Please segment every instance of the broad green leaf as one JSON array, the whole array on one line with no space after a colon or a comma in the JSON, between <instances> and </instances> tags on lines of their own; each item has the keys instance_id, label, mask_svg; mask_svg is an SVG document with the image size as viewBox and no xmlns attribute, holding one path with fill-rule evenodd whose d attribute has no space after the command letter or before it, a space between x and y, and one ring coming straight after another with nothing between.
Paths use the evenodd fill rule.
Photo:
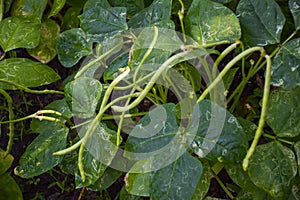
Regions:
<instances>
[{"instance_id":1,"label":"broad green leaf","mask_svg":"<svg viewBox=\"0 0 300 200\"><path fill-rule=\"evenodd\" d=\"M272 85L288 89L291 89L297 86L300 86L300 38L299 38L292 40L287 43L283 46L281 48L277 53L274 58L272 64L272 79L271 83Z\"/></svg>"},{"instance_id":2,"label":"broad green leaf","mask_svg":"<svg viewBox=\"0 0 300 200\"><path fill-rule=\"evenodd\" d=\"M102 176L94 183L88 187L89 189L99 191L104 190L111 186L114 182L116 182L118 178L122 175L122 172L109 167L107 167Z\"/></svg>"},{"instance_id":3,"label":"broad green leaf","mask_svg":"<svg viewBox=\"0 0 300 200\"><path fill-rule=\"evenodd\" d=\"M236 198L238 200L251 200L255 199L260 200L260 199L267 200L274 200L274 198L272 197L266 192L256 187L256 190L255 191L251 191L251 192L246 189L242 189L238 194Z\"/></svg>"},{"instance_id":4,"label":"broad green leaf","mask_svg":"<svg viewBox=\"0 0 300 200\"><path fill-rule=\"evenodd\" d=\"M87 0L66 0L67 4L73 7L80 8L82 9L87 1ZM93 0L91 1L97 1L100 2L98 0ZM91 0L89 0L90 2Z\"/></svg>"},{"instance_id":5,"label":"broad green leaf","mask_svg":"<svg viewBox=\"0 0 300 200\"><path fill-rule=\"evenodd\" d=\"M223 41L228 41L233 42L241 37L241 32L240 25L236 16L230 9L226 7L221 4L207 0L194 0L187 13L185 20L186 28L188 33L200 44L204 45L216 42Z\"/></svg>"},{"instance_id":6,"label":"broad green leaf","mask_svg":"<svg viewBox=\"0 0 300 200\"><path fill-rule=\"evenodd\" d=\"M0 150L0 175L4 174L11 166L13 162L14 158L11 154L7 154L6 152L1 149Z\"/></svg>"},{"instance_id":7,"label":"broad green leaf","mask_svg":"<svg viewBox=\"0 0 300 200\"><path fill-rule=\"evenodd\" d=\"M117 150L117 146L115 146L116 142L116 132L108 128L105 124L101 123L97 127L96 129L86 142L85 147L85 151L83 156L84 168L86 179L83 183L80 176L76 176L76 187L85 187L90 185L94 183L102 176L106 169L110 164L112 160L115 156ZM81 129L79 134L82 138L88 129L88 126Z\"/></svg>"},{"instance_id":8,"label":"broad green leaf","mask_svg":"<svg viewBox=\"0 0 300 200\"><path fill-rule=\"evenodd\" d=\"M257 129L257 125L252 122L241 117L239 117L237 118L239 123L242 127L248 139L248 141L252 140L254 137Z\"/></svg>"},{"instance_id":9,"label":"broad green leaf","mask_svg":"<svg viewBox=\"0 0 300 200\"><path fill-rule=\"evenodd\" d=\"M97 80L92 78L86 77L81 77L73 81L68 83L65 87L65 93L66 99L71 108L72 112L76 115L80 117L85 118L92 117L95 113L96 108L99 100L100 100L102 93L102 87L101 83Z\"/></svg>"},{"instance_id":10,"label":"broad green leaf","mask_svg":"<svg viewBox=\"0 0 300 200\"><path fill-rule=\"evenodd\" d=\"M154 0L152 4L148 7L142 10L136 14L129 20L128 25L131 28L137 28L148 27L160 21L167 20L170 18L171 14L171 0Z\"/></svg>"},{"instance_id":11,"label":"broad green leaf","mask_svg":"<svg viewBox=\"0 0 300 200\"><path fill-rule=\"evenodd\" d=\"M100 0L102 1L96 0L89 0L84 4L83 11L84 12L85 12L91 9L96 7L109 8L111 7L107 0Z\"/></svg>"},{"instance_id":12,"label":"broad green leaf","mask_svg":"<svg viewBox=\"0 0 300 200\"><path fill-rule=\"evenodd\" d=\"M12 177L7 173L0 175L0 182L1 188L0 186L0 191L1 197L0 195L0 200L23 200L22 193L18 185Z\"/></svg>"},{"instance_id":13,"label":"broad green leaf","mask_svg":"<svg viewBox=\"0 0 300 200\"><path fill-rule=\"evenodd\" d=\"M57 43L56 47L58 55L59 61L66 67L71 67L75 65L81 58L90 54L94 51L92 51L93 46L92 45L92 41L91 41L83 30L79 28L75 28L75 29L68 30L60 34L57 38Z\"/></svg>"},{"instance_id":14,"label":"broad green leaf","mask_svg":"<svg viewBox=\"0 0 300 200\"><path fill-rule=\"evenodd\" d=\"M299 141L294 145L295 153L296 151L297 160L298 168L298 172L300 175L300 141Z\"/></svg>"},{"instance_id":15,"label":"broad green leaf","mask_svg":"<svg viewBox=\"0 0 300 200\"><path fill-rule=\"evenodd\" d=\"M124 180L125 182L125 186L127 191L131 194L139 196L148 196L150 195L149 191L151 174L150 172L146 173L127 173Z\"/></svg>"},{"instance_id":16,"label":"broad green leaf","mask_svg":"<svg viewBox=\"0 0 300 200\"><path fill-rule=\"evenodd\" d=\"M200 157L204 157L215 162L234 163L241 163L247 151L248 145L247 137L244 132L242 127L239 124L237 120L233 115L223 108L216 104L208 100L204 100L197 104L199 110L197 113L197 107L194 108L193 120L192 120L189 132L197 132L197 133L191 145L192 150Z\"/></svg>"},{"instance_id":17,"label":"broad green leaf","mask_svg":"<svg viewBox=\"0 0 300 200\"><path fill-rule=\"evenodd\" d=\"M290 187L290 189L291 190L288 200L296 200L300 199L300 176L296 176L298 177L295 177L294 181L293 179Z\"/></svg>"},{"instance_id":18,"label":"broad green leaf","mask_svg":"<svg viewBox=\"0 0 300 200\"><path fill-rule=\"evenodd\" d=\"M57 15L64 6L66 2L66 0L54 0L54 2L52 6L51 10L48 16L48 18L53 17L51 16Z\"/></svg>"},{"instance_id":19,"label":"broad green leaf","mask_svg":"<svg viewBox=\"0 0 300 200\"><path fill-rule=\"evenodd\" d=\"M253 155L251 159L248 171L250 178L254 184L268 193L275 198L280 199L286 199L287 195L292 179L296 176L297 172L297 166L295 156L293 152L288 148L284 146L277 141L269 142L269 143L257 146Z\"/></svg>"},{"instance_id":20,"label":"broad green leaf","mask_svg":"<svg viewBox=\"0 0 300 200\"><path fill-rule=\"evenodd\" d=\"M78 28L80 23L80 21L78 17L79 16L81 11L81 7L70 7L66 12L64 15L61 26L61 29L64 31L75 28Z\"/></svg>"},{"instance_id":21,"label":"broad green leaf","mask_svg":"<svg viewBox=\"0 0 300 200\"><path fill-rule=\"evenodd\" d=\"M243 38L249 45L253 46L257 45L264 46L266 45L280 43L280 38L284 24L285 24L285 18L280 8L277 3L273 0L259 0L261 1L253 0L240 0L237 9L237 15L240 21L242 29Z\"/></svg>"},{"instance_id":22,"label":"broad green leaf","mask_svg":"<svg viewBox=\"0 0 300 200\"><path fill-rule=\"evenodd\" d=\"M212 0L212 1L224 4L232 1L233 0Z\"/></svg>"},{"instance_id":23,"label":"broad green leaf","mask_svg":"<svg viewBox=\"0 0 300 200\"><path fill-rule=\"evenodd\" d=\"M279 137L294 137L300 134L299 129L300 131L300 124L299 115L300 103L299 105L300 98L299 93L300 95L300 87L296 87L295 89L291 90L286 90L280 89L282 90L273 91L270 95L269 100L269 104L267 114L267 118L266 120L268 124L273 130L275 134Z\"/></svg>"},{"instance_id":24,"label":"broad green leaf","mask_svg":"<svg viewBox=\"0 0 300 200\"><path fill-rule=\"evenodd\" d=\"M48 19L42 23L41 28L40 42L38 46L32 49L27 49L27 52L32 56L38 60L43 63L47 63L51 61L56 55L56 37L59 35L60 31L60 27L54 20Z\"/></svg>"},{"instance_id":25,"label":"broad green leaf","mask_svg":"<svg viewBox=\"0 0 300 200\"><path fill-rule=\"evenodd\" d=\"M119 200L143 200L144 198L145 197L137 196L133 195L127 192L125 188L125 185L121 190L119 194Z\"/></svg>"},{"instance_id":26,"label":"broad green leaf","mask_svg":"<svg viewBox=\"0 0 300 200\"><path fill-rule=\"evenodd\" d=\"M15 16L6 18L2 21L0 23L0 45L5 52L7 52L10 50L18 48L32 48L36 47L39 43L40 37L40 33L41 23L39 19L35 16L32 15L28 16Z\"/></svg>"},{"instance_id":27,"label":"broad green leaf","mask_svg":"<svg viewBox=\"0 0 300 200\"><path fill-rule=\"evenodd\" d=\"M59 75L51 68L46 65L31 60L26 58L9 58L0 62L0 80L8 81L13 82L24 87L36 87L48 84L56 81L60 79ZM0 88L4 89L13 90L18 89L17 87L7 84L0 82Z\"/></svg>"},{"instance_id":28,"label":"broad green leaf","mask_svg":"<svg viewBox=\"0 0 300 200\"><path fill-rule=\"evenodd\" d=\"M200 161L189 154L189 153L185 152L184 154L171 164L163 168L153 172L151 177L150 184L150 197L154 199L192 199L193 195L196 190L198 182L200 179L203 171L202 165Z\"/></svg>"},{"instance_id":29,"label":"broad green leaf","mask_svg":"<svg viewBox=\"0 0 300 200\"><path fill-rule=\"evenodd\" d=\"M34 15L40 18L41 19L42 17L48 1L46 0L38 0L40 1L32 0L15 0L13 6L12 11L12 15Z\"/></svg>"},{"instance_id":30,"label":"broad green leaf","mask_svg":"<svg viewBox=\"0 0 300 200\"><path fill-rule=\"evenodd\" d=\"M120 7L104 8L100 6L98 6L90 9L84 12L83 13L80 17L80 23L81 27L88 35L93 41L100 43L106 39L110 38L119 33L127 29L126 18L126 8Z\"/></svg>"},{"instance_id":31,"label":"broad green leaf","mask_svg":"<svg viewBox=\"0 0 300 200\"><path fill-rule=\"evenodd\" d=\"M208 162L204 160L205 161L201 161L203 166L202 174L200 180L199 180L195 191L193 195L192 200L197 200L204 199L207 194L208 191L211 183L211 177L212 175L210 170L211 170Z\"/></svg>"},{"instance_id":32,"label":"broad green leaf","mask_svg":"<svg viewBox=\"0 0 300 200\"><path fill-rule=\"evenodd\" d=\"M127 9L127 14L129 18L131 17L143 9L144 9L144 0L110 0L111 5L115 7L126 7Z\"/></svg>"},{"instance_id":33,"label":"broad green leaf","mask_svg":"<svg viewBox=\"0 0 300 200\"><path fill-rule=\"evenodd\" d=\"M61 126L61 125L55 122L44 120L40 121L39 119L33 119L31 122L30 127L33 133L40 133L45 132L48 130L59 130ZM53 101L42 109L45 110L52 110L57 111L62 114L66 116L67 118L71 118L72 117L72 113L67 103L65 97L64 99ZM62 121L62 122L66 122L66 119L63 118L53 114L47 114L47 116L53 117L58 119Z\"/></svg>"},{"instance_id":34,"label":"broad green leaf","mask_svg":"<svg viewBox=\"0 0 300 200\"><path fill-rule=\"evenodd\" d=\"M68 174L75 175L78 169L78 152L76 151L72 151L71 153L67 154L63 157L63 159L59 164L59 166L62 172L66 174ZM73 140L74 144L76 140L75 141Z\"/></svg>"},{"instance_id":35,"label":"broad green leaf","mask_svg":"<svg viewBox=\"0 0 300 200\"><path fill-rule=\"evenodd\" d=\"M15 168L15 174L23 178L31 178L35 176L39 175L51 169L55 166L60 163L63 157L61 156L54 156L51 154L66 147L66 140L69 130L66 128L62 128L59 130L49 130L40 134L37 138L34 139L26 149L25 153L21 157L19 161L20 165Z\"/></svg>"},{"instance_id":36,"label":"broad green leaf","mask_svg":"<svg viewBox=\"0 0 300 200\"><path fill-rule=\"evenodd\" d=\"M291 12L293 16L294 21L296 30L299 30L300 28L300 0L289 0L289 7Z\"/></svg>"},{"instance_id":37,"label":"broad green leaf","mask_svg":"<svg viewBox=\"0 0 300 200\"><path fill-rule=\"evenodd\" d=\"M114 60L112 61L108 67L109 68L106 68L103 74L103 78L105 81L106 82L110 80L114 80L115 78L121 74L122 73L118 70L121 68L126 68L124 67L128 66L129 56L129 51L126 51L120 55Z\"/></svg>"}]
</instances>

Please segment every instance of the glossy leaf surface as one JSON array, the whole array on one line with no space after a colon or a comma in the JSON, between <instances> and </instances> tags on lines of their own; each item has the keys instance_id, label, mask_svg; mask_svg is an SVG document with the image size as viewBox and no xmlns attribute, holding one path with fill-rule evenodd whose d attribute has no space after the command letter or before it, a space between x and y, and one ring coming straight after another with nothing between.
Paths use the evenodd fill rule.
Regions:
<instances>
[{"instance_id":1,"label":"glossy leaf surface","mask_svg":"<svg viewBox=\"0 0 300 200\"><path fill-rule=\"evenodd\" d=\"M46 132L41 133L38 137L34 139L26 149L25 153L21 157L19 163L20 165L15 168L15 174L23 178L31 178L35 176L39 175L51 169L55 166L60 163L63 157L61 156L54 156L51 154L66 147L66 141L67 135L69 131L67 128L62 128L59 130L49 130Z\"/></svg>"},{"instance_id":2,"label":"glossy leaf surface","mask_svg":"<svg viewBox=\"0 0 300 200\"><path fill-rule=\"evenodd\" d=\"M36 87L48 84L56 81L60 79L59 75L51 68L46 65L31 60L26 58L9 58L0 62L0 79L16 83L24 87ZM12 90L17 89L16 87L11 85L2 83L0 81L0 88Z\"/></svg>"},{"instance_id":3,"label":"glossy leaf surface","mask_svg":"<svg viewBox=\"0 0 300 200\"><path fill-rule=\"evenodd\" d=\"M273 0L262 0L258 1L254 0L240 0L237 9L237 15L240 21L242 29L243 38L249 45L253 46L257 45L264 46L266 45L280 43L280 38L284 24L285 24L285 18L280 8L277 3Z\"/></svg>"},{"instance_id":4,"label":"glossy leaf surface","mask_svg":"<svg viewBox=\"0 0 300 200\"><path fill-rule=\"evenodd\" d=\"M54 2L52 6L51 10L48 16L48 18L53 17L51 16L57 15L64 6L66 2L66 0L54 0Z\"/></svg>"},{"instance_id":5,"label":"glossy leaf surface","mask_svg":"<svg viewBox=\"0 0 300 200\"><path fill-rule=\"evenodd\" d=\"M300 127L299 114L300 106L299 101L300 87L296 87L295 89L291 90L285 90L281 89L281 90L274 91L270 94L269 101L269 106L267 114L267 121L268 125L272 128L275 134L280 137L294 137L300 134L299 131Z\"/></svg>"},{"instance_id":6,"label":"glossy leaf surface","mask_svg":"<svg viewBox=\"0 0 300 200\"><path fill-rule=\"evenodd\" d=\"M32 56L38 60L43 63L47 63L53 59L56 55L56 37L59 35L60 31L60 27L54 20L48 19L42 23L41 28L40 42L38 46L32 49L27 49L28 53Z\"/></svg>"},{"instance_id":7,"label":"glossy leaf surface","mask_svg":"<svg viewBox=\"0 0 300 200\"><path fill-rule=\"evenodd\" d=\"M83 30L79 28L75 28L75 29L68 30L62 33L58 36L57 41L56 50L57 48L58 57L61 63L66 67L71 67L75 65L83 56L86 56L92 53L92 41L91 41Z\"/></svg>"},{"instance_id":8,"label":"glossy leaf surface","mask_svg":"<svg viewBox=\"0 0 300 200\"><path fill-rule=\"evenodd\" d=\"M188 11L185 19L187 32L200 44L206 45L207 44L226 40L232 42L236 39L239 39L241 35L240 25L236 16L231 10L221 4L217 3L207 0L194 0L191 6Z\"/></svg>"},{"instance_id":9,"label":"glossy leaf surface","mask_svg":"<svg viewBox=\"0 0 300 200\"><path fill-rule=\"evenodd\" d=\"M6 52L13 49L20 48L32 48L36 47L39 43L40 37L40 31L41 23L39 19L35 16L32 15L28 16L15 16L6 18L2 21L0 23L0 45L3 49Z\"/></svg>"},{"instance_id":10,"label":"glossy leaf surface","mask_svg":"<svg viewBox=\"0 0 300 200\"><path fill-rule=\"evenodd\" d=\"M273 60L272 67L272 80L271 84L275 86L281 87L287 89L291 89L297 86L300 86L300 38L299 38L292 40L282 46L282 48L278 51Z\"/></svg>"},{"instance_id":11,"label":"glossy leaf surface","mask_svg":"<svg viewBox=\"0 0 300 200\"><path fill-rule=\"evenodd\" d=\"M296 30L299 30L300 28L300 1L298 0L289 0L289 7L291 12L293 16L295 26Z\"/></svg>"},{"instance_id":12,"label":"glossy leaf surface","mask_svg":"<svg viewBox=\"0 0 300 200\"><path fill-rule=\"evenodd\" d=\"M40 18L41 19L42 17L48 1L46 0L41 0L37 1L33 0L16 0L13 5L12 12L13 15L34 15Z\"/></svg>"},{"instance_id":13,"label":"glossy leaf surface","mask_svg":"<svg viewBox=\"0 0 300 200\"><path fill-rule=\"evenodd\" d=\"M269 143L257 146L253 155L250 161L249 170L249 175L254 184L268 193L275 198L285 199L288 193L289 187L293 178L297 175L297 166L295 156L293 151L276 141Z\"/></svg>"}]
</instances>

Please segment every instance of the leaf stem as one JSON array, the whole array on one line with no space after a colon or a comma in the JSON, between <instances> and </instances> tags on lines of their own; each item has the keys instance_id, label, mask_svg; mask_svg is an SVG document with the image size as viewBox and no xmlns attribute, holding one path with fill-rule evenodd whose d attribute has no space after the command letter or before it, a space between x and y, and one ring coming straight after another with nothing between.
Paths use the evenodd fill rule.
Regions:
<instances>
[{"instance_id":1,"label":"leaf stem","mask_svg":"<svg viewBox=\"0 0 300 200\"><path fill-rule=\"evenodd\" d=\"M245 172L247 170L249 165L249 161L254 152L260 138L263 132L263 129L265 122L267 111L268 102L270 90L271 72L271 57L268 55L265 56L267 62L266 73L266 74L263 97L262 102L262 109L260 118L257 130L256 131L253 141L243 161L243 168Z\"/></svg>"},{"instance_id":2,"label":"leaf stem","mask_svg":"<svg viewBox=\"0 0 300 200\"><path fill-rule=\"evenodd\" d=\"M12 121L14 117L14 115L12 107L13 101L9 94L4 90L2 89L0 89L0 94L1 94L6 98L8 105L9 116L9 120ZM6 150L6 154L9 154L11 151L13 143L14 131L14 124L15 123L11 122L9 124L9 139L8 144Z\"/></svg>"},{"instance_id":3,"label":"leaf stem","mask_svg":"<svg viewBox=\"0 0 300 200\"><path fill-rule=\"evenodd\" d=\"M210 170L212 174L218 183L224 191L228 196L230 199L235 199L235 198L227 188L222 181L218 176L213 170Z\"/></svg>"}]
</instances>

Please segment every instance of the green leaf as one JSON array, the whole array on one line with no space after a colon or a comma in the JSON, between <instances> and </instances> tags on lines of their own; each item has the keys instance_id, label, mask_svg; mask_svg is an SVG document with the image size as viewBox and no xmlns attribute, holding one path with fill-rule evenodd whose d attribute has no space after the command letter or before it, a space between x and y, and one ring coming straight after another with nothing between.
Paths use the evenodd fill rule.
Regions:
<instances>
[{"instance_id":1,"label":"green leaf","mask_svg":"<svg viewBox=\"0 0 300 200\"><path fill-rule=\"evenodd\" d=\"M99 191L104 190L111 186L114 182L116 182L118 178L122 175L122 172L109 167L107 167L105 171L101 177L94 183L88 187L89 189Z\"/></svg>"},{"instance_id":2,"label":"green leaf","mask_svg":"<svg viewBox=\"0 0 300 200\"><path fill-rule=\"evenodd\" d=\"M204 199L207 194L208 191L211 183L211 177L212 175L210 170L211 170L208 162L206 161L202 161L203 167L202 174L200 180L199 180L195 191L193 195L192 200L195 200Z\"/></svg>"},{"instance_id":3,"label":"green leaf","mask_svg":"<svg viewBox=\"0 0 300 200\"><path fill-rule=\"evenodd\" d=\"M148 7L142 10L136 14L129 20L128 25L131 28L138 28L147 27L152 25L160 21L167 20L170 18L171 14L171 1L169 0L154 0L152 4Z\"/></svg>"},{"instance_id":4,"label":"green leaf","mask_svg":"<svg viewBox=\"0 0 300 200\"><path fill-rule=\"evenodd\" d=\"M223 108L216 104L208 100L204 100L198 103L194 109L193 118L190 127L189 133L197 132L197 133L191 145L192 150L200 157L204 157L215 162L234 163L241 163L247 151L248 145L247 137L244 132L242 128L239 124L237 120L233 115Z\"/></svg>"},{"instance_id":5,"label":"green leaf","mask_svg":"<svg viewBox=\"0 0 300 200\"><path fill-rule=\"evenodd\" d=\"M1 149L0 150L0 175L4 174L11 166L13 162L14 158L11 154L7 154L6 152Z\"/></svg>"},{"instance_id":6,"label":"green leaf","mask_svg":"<svg viewBox=\"0 0 300 200\"><path fill-rule=\"evenodd\" d=\"M31 121L30 128L34 133L40 133L45 132L50 129L53 130L59 130L61 126L61 125L55 122L44 120L40 121L39 119L34 119ZM53 101L42 109L45 110L52 110L57 111L64 115L68 118L70 118L72 117L72 113L67 103L65 97L64 99ZM58 119L62 121L62 122L66 122L66 119L63 118L53 114L48 114L47 116L53 117Z\"/></svg>"},{"instance_id":7,"label":"green leaf","mask_svg":"<svg viewBox=\"0 0 300 200\"><path fill-rule=\"evenodd\" d=\"M60 34L57 39L57 43L56 47L58 55L59 61L66 67L71 67L75 65L81 58L90 54L94 51L92 51L93 46L92 45L92 41L91 41L83 30L79 28L75 28L75 29L68 30Z\"/></svg>"},{"instance_id":8,"label":"green leaf","mask_svg":"<svg viewBox=\"0 0 300 200\"><path fill-rule=\"evenodd\" d=\"M300 141L299 141L294 145L295 153L296 151L297 160L298 168L298 172L300 175Z\"/></svg>"},{"instance_id":9,"label":"green leaf","mask_svg":"<svg viewBox=\"0 0 300 200\"><path fill-rule=\"evenodd\" d=\"M138 196L148 196L150 195L149 191L151 174L150 172L146 173L127 173L124 180L126 189L129 193Z\"/></svg>"},{"instance_id":10,"label":"green leaf","mask_svg":"<svg viewBox=\"0 0 300 200\"><path fill-rule=\"evenodd\" d=\"M94 183L102 176L106 169L108 165L109 166L117 151L117 146L115 146L116 142L116 132L108 128L104 123L100 123L94 132L87 141L85 145L85 151L83 157L84 169L86 177L85 183L77 174L76 179L76 187L85 187L90 185ZM88 126L85 126L82 130L81 128L79 135L83 137L88 129Z\"/></svg>"},{"instance_id":11,"label":"green leaf","mask_svg":"<svg viewBox=\"0 0 300 200\"><path fill-rule=\"evenodd\" d=\"M297 166L295 156L293 152L288 148L284 146L277 141L273 141L266 144L260 145L256 148L254 153L250 161L249 171L248 172L251 179L255 185L269 193L272 196L277 199L286 199L290 184L292 179L296 176L297 172Z\"/></svg>"},{"instance_id":12,"label":"green leaf","mask_svg":"<svg viewBox=\"0 0 300 200\"><path fill-rule=\"evenodd\" d=\"M5 0L4 3L4 14L6 14L10 9L11 5L13 1L14 0Z\"/></svg>"},{"instance_id":13,"label":"green leaf","mask_svg":"<svg viewBox=\"0 0 300 200\"><path fill-rule=\"evenodd\" d=\"M66 140L69 130L66 128L62 128L59 130L49 130L40 134L37 138L34 139L26 149L25 153L21 157L19 163L21 164L15 168L15 174L23 178L31 178L35 176L39 175L51 169L55 166L60 163L63 157L61 156L54 156L51 154L66 147Z\"/></svg>"},{"instance_id":14,"label":"green leaf","mask_svg":"<svg viewBox=\"0 0 300 200\"><path fill-rule=\"evenodd\" d=\"M18 48L32 48L36 47L39 43L40 37L40 33L41 23L39 19L35 16L32 15L28 16L15 16L6 18L2 21L0 23L0 45L5 52L7 52L10 50Z\"/></svg>"},{"instance_id":15,"label":"green leaf","mask_svg":"<svg viewBox=\"0 0 300 200\"><path fill-rule=\"evenodd\" d=\"M66 2L66 0L54 0L54 2L52 6L51 10L48 16L48 18L53 17L51 16L57 15L64 6Z\"/></svg>"},{"instance_id":16,"label":"green leaf","mask_svg":"<svg viewBox=\"0 0 300 200\"><path fill-rule=\"evenodd\" d=\"M78 28L80 23L80 21L78 17L80 14L82 8L80 7L70 7L66 12L64 15L61 26L61 29L64 31L75 28Z\"/></svg>"},{"instance_id":17,"label":"green leaf","mask_svg":"<svg viewBox=\"0 0 300 200\"><path fill-rule=\"evenodd\" d=\"M257 129L257 125L252 122L241 117L239 117L237 118L239 123L242 127L248 139L248 141L252 140L254 137Z\"/></svg>"},{"instance_id":18,"label":"green leaf","mask_svg":"<svg viewBox=\"0 0 300 200\"><path fill-rule=\"evenodd\" d=\"M38 60L43 63L47 63L53 59L56 55L56 37L59 35L60 31L60 27L54 20L48 19L42 23L41 28L40 41L39 45L35 48L31 49L27 49L27 52L32 56Z\"/></svg>"},{"instance_id":19,"label":"green leaf","mask_svg":"<svg viewBox=\"0 0 300 200\"><path fill-rule=\"evenodd\" d=\"M59 75L51 68L46 65L31 60L26 58L9 58L0 62L0 80L10 81L20 85L24 87L36 87L48 84L56 81L60 79ZM2 83L0 81L0 88L4 89L13 90L17 89L16 87L11 85Z\"/></svg>"},{"instance_id":20,"label":"green leaf","mask_svg":"<svg viewBox=\"0 0 300 200\"><path fill-rule=\"evenodd\" d=\"M202 165L200 161L189 154L189 153L185 152L180 158L171 164L163 168L153 172L151 177L150 184L150 197L154 199L191 199L195 191L199 180L202 174Z\"/></svg>"},{"instance_id":21,"label":"green leaf","mask_svg":"<svg viewBox=\"0 0 300 200\"><path fill-rule=\"evenodd\" d=\"M100 6L98 6L90 9L84 12L83 13L80 17L80 23L81 27L88 35L93 41L100 43L105 40L105 39L110 38L119 33L127 29L126 18L126 8L120 7L105 8Z\"/></svg>"},{"instance_id":22,"label":"green leaf","mask_svg":"<svg viewBox=\"0 0 300 200\"><path fill-rule=\"evenodd\" d=\"M264 46L266 45L280 43L280 38L284 24L285 24L285 18L278 4L273 0L259 0L261 1L253 0L240 0L237 9L237 15L240 21L242 29L243 38L248 44L252 46L259 45Z\"/></svg>"},{"instance_id":23,"label":"green leaf","mask_svg":"<svg viewBox=\"0 0 300 200\"><path fill-rule=\"evenodd\" d=\"M224 84L224 88L225 90L229 90L230 87L233 81L236 74L239 69L240 68L233 68L229 70L222 79L222 80Z\"/></svg>"},{"instance_id":24,"label":"green leaf","mask_svg":"<svg viewBox=\"0 0 300 200\"><path fill-rule=\"evenodd\" d=\"M233 0L212 0L212 1L224 4L232 1Z\"/></svg>"},{"instance_id":25,"label":"green leaf","mask_svg":"<svg viewBox=\"0 0 300 200\"><path fill-rule=\"evenodd\" d=\"M99 100L100 100L102 92L102 87L101 83L97 80L92 78L86 77L81 77L65 85L65 93L66 99L68 103L72 109L72 112L76 115L83 118L86 118L94 116L97 105Z\"/></svg>"},{"instance_id":26,"label":"green leaf","mask_svg":"<svg viewBox=\"0 0 300 200\"><path fill-rule=\"evenodd\" d=\"M278 51L273 60L272 65L272 79L271 83L272 85L288 89L291 89L297 86L300 86L300 38L299 38L292 40L287 43Z\"/></svg>"},{"instance_id":27,"label":"green leaf","mask_svg":"<svg viewBox=\"0 0 300 200\"><path fill-rule=\"evenodd\" d=\"M107 0L100 0L102 1L96 0L89 0L84 4L83 11L84 12L85 12L93 8L98 7L107 8L111 8L111 7Z\"/></svg>"},{"instance_id":28,"label":"green leaf","mask_svg":"<svg viewBox=\"0 0 300 200\"><path fill-rule=\"evenodd\" d=\"M142 200L145 198L138 196L136 196L131 194L126 191L125 186L124 186L121 190L119 194L119 199L122 200Z\"/></svg>"},{"instance_id":29,"label":"green leaf","mask_svg":"<svg viewBox=\"0 0 300 200\"><path fill-rule=\"evenodd\" d=\"M127 9L129 19L131 17L143 9L144 9L144 1L142 0L110 0L111 5L114 7L126 7Z\"/></svg>"},{"instance_id":30,"label":"green leaf","mask_svg":"<svg viewBox=\"0 0 300 200\"><path fill-rule=\"evenodd\" d=\"M300 1L298 0L289 0L289 7L291 12L293 16L295 26L296 30L299 30L300 28Z\"/></svg>"},{"instance_id":31,"label":"green leaf","mask_svg":"<svg viewBox=\"0 0 300 200\"><path fill-rule=\"evenodd\" d=\"M289 196L288 200L298 200L300 197L300 176L296 176L294 180L292 180L291 187L290 185L291 192Z\"/></svg>"},{"instance_id":32,"label":"green leaf","mask_svg":"<svg viewBox=\"0 0 300 200\"><path fill-rule=\"evenodd\" d=\"M279 137L294 137L300 134L299 129L300 131L300 124L299 115L300 103L299 105L300 98L299 93L300 95L300 86L292 90L283 90L283 89L271 92L269 99L269 105L267 113L267 118L266 120L268 124L273 130L275 134Z\"/></svg>"},{"instance_id":33,"label":"green leaf","mask_svg":"<svg viewBox=\"0 0 300 200\"><path fill-rule=\"evenodd\" d=\"M0 195L0 200L8 200L12 199L13 200L23 200L22 193L18 185L12 177L7 173L0 175L0 182L1 188L0 186L0 191L1 197Z\"/></svg>"},{"instance_id":34,"label":"green leaf","mask_svg":"<svg viewBox=\"0 0 300 200\"><path fill-rule=\"evenodd\" d=\"M206 45L212 43L226 40L232 42L240 38L241 34L240 25L236 16L230 9L226 7L221 4L217 3L207 0L194 0L192 4L187 13L185 20L186 28L188 33L200 44Z\"/></svg>"},{"instance_id":35,"label":"green leaf","mask_svg":"<svg viewBox=\"0 0 300 200\"><path fill-rule=\"evenodd\" d=\"M40 18L41 19L42 17L48 1L46 0L38 0L40 1L32 0L16 0L13 5L12 11L12 15L16 15L14 16L21 15L34 15Z\"/></svg>"},{"instance_id":36,"label":"green leaf","mask_svg":"<svg viewBox=\"0 0 300 200\"><path fill-rule=\"evenodd\" d=\"M126 51L120 55L114 60L112 61L108 67L109 68L106 68L103 74L103 78L105 81L106 82L110 80L114 80L115 78L121 74L122 73L118 70L121 68L125 68L124 67L128 66L129 56L128 58L129 52L130 51Z\"/></svg>"}]
</instances>

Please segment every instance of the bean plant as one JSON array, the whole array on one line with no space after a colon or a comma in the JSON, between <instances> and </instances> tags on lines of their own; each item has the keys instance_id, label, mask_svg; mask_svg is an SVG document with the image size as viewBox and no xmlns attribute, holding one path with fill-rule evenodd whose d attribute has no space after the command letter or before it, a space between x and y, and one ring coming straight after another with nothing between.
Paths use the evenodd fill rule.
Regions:
<instances>
[{"instance_id":1,"label":"bean plant","mask_svg":"<svg viewBox=\"0 0 300 200\"><path fill-rule=\"evenodd\" d=\"M142 199L146 197L153 199L210 199L208 192L212 179L216 180L229 199L300 199L300 122L299 118L300 100L300 40L298 31L300 27L300 0L143 0L132 1L98 0L73 1L65 0L42 0L38 1L22 0L0 0L0 93L7 102L7 109L0 112L6 114L0 124L8 129L8 141L5 149L0 149L0 194L8 199L22 199L22 191L13 177L28 179L56 170L74 177L76 188L97 191L105 191L120 179L124 180L124 187L115 195L117 199ZM21 117L15 117L15 103L12 98L14 90L37 95L52 95L59 98L34 113L26 113ZM26 148L16 167L12 169L16 123L30 122L30 133L38 135ZM67 78L61 78L61 72L50 64L55 60L71 73ZM226 183L218 176L222 170L232 179L232 183ZM60 88L49 89L49 84L58 83Z\"/></svg>"}]
</instances>

